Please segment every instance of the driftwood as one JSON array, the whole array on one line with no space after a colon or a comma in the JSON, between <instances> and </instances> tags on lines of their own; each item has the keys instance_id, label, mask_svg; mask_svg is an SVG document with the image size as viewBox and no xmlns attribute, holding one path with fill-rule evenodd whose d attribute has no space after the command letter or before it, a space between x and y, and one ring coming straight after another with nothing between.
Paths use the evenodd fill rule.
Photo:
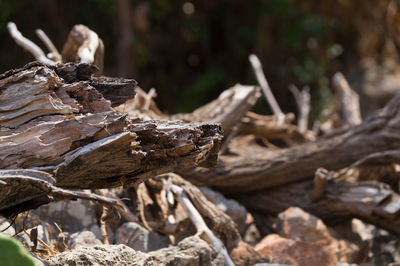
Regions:
<instances>
[{"instance_id":1,"label":"driftwood","mask_svg":"<svg viewBox=\"0 0 400 266\"><path fill-rule=\"evenodd\" d=\"M338 98L337 101L340 106L342 122L343 126L351 126L355 125L360 124L362 120L361 117L360 105L359 101L359 97L357 93L351 89L348 83L343 74L339 72L334 75L332 79L333 84L336 90Z\"/></svg>"},{"instance_id":2,"label":"driftwood","mask_svg":"<svg viewBox=\"0 0 400 266\"><path fill-rule=\"evenodd\" d=\"M294 96L296 103L297 104L299 113L298 118L298 126L301 131L304 132L308 129L308 124L309 114L311 110L311 100L310 89L307 85L300 91L295 85L291 84L290 86L289 84L289 89L292 93Z\"/></svg>"},{"instance_id":3,"label":"driftwood","mask_svg":"<svg viewBox=\"0 0 400 266\"><path fill-rule=\"evenodd\" d=\"M99 76L102 72L104 67L104 47L103 42L94 31L83 25L75 25L70 32L67 40L62 50L62 58L63 62L85 63L94 64L99 68Z\"/></svg>"},{"instance_id":4,"label":"driftwood","mask_svg":"<svg viewBox=\"0 0 400 266\"><path fill-rule=\"evenodd\" d=\"M333 173L329 173L325 170L320 169L316 174L314 182L310 181L303 181L292 184L281 186L277 188L255 192L247 194L235 195L249 210L263 215L270 214L276 214L286 209L291 206L297 206L314 214L330 223L338 222L350 218L356 217L385 229L396 234L400 234L400 195L392 190L387 184L377 181L362 181L350 182L331 178ZM386 175L375 175L375 179L381 179ZM315 193L317 189L319 193Z\"/></svg>"},{"instance_id":5,"label":"driftwood","mask_svg":"<svg viewBox=\"0 0 400 266\"><path fill-rule=\"evenodd\" d=\"M138 119L129 119L111 107L123 99L135 97L134 88L137 84L135 80L91 77L96 68L86 64L63 64L49 67L40 63L31 63L20 69L12 70L0 75L0 169L14 169L27 168L45 171L54 177L54 186L66 188L83 189L87 188L91 189L134 185L152 176L179 169L191 168L199 165L206 166L215 165L221 138L220 125L199 123L188 124L177 121L142 121ZM8 191L15 191L14 185L1 185L1 194L7 196ZM29 193L19 194L19 201L24 202ZM11 206L0 206L0 211ZM108 92L115 90L115 95Z\"/></svg>"},{"instance_id":6,"label":"driftwood","mask_svg":"<svg viewBox=\"0 0 400 266\"><path fill-rule=\"evenodd\" d=\"M294 117L290 114L286 115L284 120L280 124L275 116L260 115L252 112L247 112L245 116L242 119L238 129L238 134L245 135L251 134L261 138L264 138L272 140L277 139L283 140L287 140L294 143L302 143L310 141L315 140L315 135L311 132L306 130L304 131L299 128L291 123Z\"/></svg>"},{"instance_id":7,"label":"driftwood","mask_svg":"<svg viewBox=\"0 0 400 266\"><path fill-rule=\"evenodd\" d=\"M316 141L277 151L262 150L255 152L248 148L244 147L235 151L236 155L222 155L216 167L212 169L198 169L183 173L187 179L198 185L212 186L224 191L237 192L253 191L311 178L317 169L321 167L333 170L343 168L372 153L399 148L399 140L397 132L400 116L400 95L397 95L382 111L371 117L358 126L339 131Z\"/></svg>"},{"instance_id":8,"label":"driftwood","mask_svg":"<svg viewBox=\"0 0 400 266\"><path fill-rule=\"evenodd\" d=\"M342 73L339 72L334 75L332 79L332 83L335 89L335 96L333 101L326 107L322 113L323 119L322 124L321 121L314 121L313 131L320 131L325 134L331 133L334 129L349 127L360 124L362 121L360 109L359 95L356 92L352 90L347 81Z\"/></svg>"},{"instance_id":9,"label":"driftwood","mask_svg":"<svg viewBox=\"0 0 400 266\"><path fill-rule=\"evenodd\" d=\"M278 123L282 123L285 118L285 116L281 110L277 102L267 81L263 72L261 63L256 55L252 54L249 56L249 60L252 65L254 71L258 82L260 85L268 103L273 111L274 115L277 117Z\"/></svg>"},{"instance_id":10,"label":"driftwood","mask_svg":"<svg viewBox=\"0 0 400 266\"><path fill-rule=\"evenodd\" d=\"M58 51L50 39L41 29L37 29L36 33L48 49L51 52L46 56L42 49L34 43L25 37L19 32L14 22L8 22L7 27L10 34L16 43L34 56L36 60L47 65L54 65L61 62L68 63L66 62L80 63L95 64L99 71L95 75L99 76L102 74L104 67L104 46L103 42L94 31L83 25L75 25L70 32L61 54Z\"/></svg>"}]
</instances>

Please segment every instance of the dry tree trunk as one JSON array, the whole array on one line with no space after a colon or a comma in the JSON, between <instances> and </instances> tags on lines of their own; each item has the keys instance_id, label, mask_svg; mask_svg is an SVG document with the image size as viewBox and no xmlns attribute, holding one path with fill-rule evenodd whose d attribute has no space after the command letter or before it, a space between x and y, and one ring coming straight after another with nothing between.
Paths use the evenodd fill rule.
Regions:
<instances>
[{"instance_id":1,"label":"dry tree trunk","mask_svg":"<svg viewBox=\"0 0 400 266\"><path fill-rule=\"evenodd\" d=\"M322 169L317 171L314 183L310 180L283 185L279 187L250 193L237 194L233 195L251 211L262 215L279 213L292 206L297 206L319 217L329 223L339 222L349 218L356 217L385 229L396 234L400 234L400 195L392 190L389 185L378 181L346 181L332 178L332 174ZM375 179L381 179L386 175L381 172L374 176Z\"/></svg>"},{"instance_id":2,"label":"dry tree trunk","mask_svg":"<svg viewBox=\"0 0 400 266\"><path fill-rule=\"evenodd\" d=\"M201 165L206 166L215 165L218 151L222 137L220 125L200 123L184 123L177 121L143 121L139 119L130 119L111 108L125 99L135 97L134 88L137 84L135 80L91 77L96 68L86 64L63 64L51 67L36 62L27 65L23 68L9 71L0 76L0 169L35 169L50 173L54 179L50 184L58 187L80 189L88 188L92 189L134 185L152 176L180 169L190 168ZM31 196L26 193L15 193L23 190L23 181L17 186L1 178L0 194L5 197L9 194L19 195L17 202L29 201ZM8 213L12 211L12 206L4 206L0 203L0 212L6 208Z\"/></svg>"},{"instance_id":3,"label":"dry tree trunk","mask_svg":"<svg viewBox=\"0 0 400 266\"><path fill-rule=\"evenodd\" d=\"M257 149L257 153L251 148L245 147L235 150L236 155L221 155L217 166L212 169L196 169L185 172L181 171L184 177L195 184L215 187L222 191L237 193L253 191L312 178L316 170L321 167L332 170L336 170L345 167L362 158L372 153L400 148L400 140L397 128L400 123L400 95L398 95L380 112L366 120L358 126L339 131L319 140L276 151Z\"/></svg>"}]
</instances>

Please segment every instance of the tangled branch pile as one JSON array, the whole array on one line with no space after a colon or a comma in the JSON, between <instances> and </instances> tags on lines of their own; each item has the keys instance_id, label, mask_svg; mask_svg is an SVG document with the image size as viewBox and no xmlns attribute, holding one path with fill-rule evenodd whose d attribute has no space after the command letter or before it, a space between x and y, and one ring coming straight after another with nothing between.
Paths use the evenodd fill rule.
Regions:
<instances>
[{"instance_id":1,"label":"tangled branch pile","mask_svg":"<svg viewBox=\"0 0 400 266\"><path fill-rule=\"evenodd\" d=\"M276 113L268 117L249 111L261 95L260 87L237 85L225 91L215 100L189 114L168 115L161 112L154 101L155 90L145 93L134 80L101 76L103 49L102 42L96 33L81 25L74 26L61 54L50 44L51 56L47 57L19 33L14 24L10 24L9 30L18 43L32 53L38 61L0 75L0 213L4 218L0 227L4 228L12 219L15 225L12 231L36 256L53 264L90 260L94 263L106 263L100 259L106 255L111 263L152 263L251 265L260 262L284 263L298 265L335 265L339 262L358 263L379 260L379 238L394 239L400 232L399 153L400 96L395 96L384 109L363 120L360 115L358 98L339 72L332 80L336 90L336 102L325 110L326 120L308 130L309 92L291 87L299 107L298 125L293 124L294 114L283 114L264 80L260 64L252 58L262 90ZM375 227L375 235L361 239L354 225ZM124 244L133 248L136 252L126 247L112 244ZM235 201L229 201L216 191ZM98 206L82 200L92 200ZM102 238L103 244L96 238L96 234Z\"/></svg>"}]
</instances>

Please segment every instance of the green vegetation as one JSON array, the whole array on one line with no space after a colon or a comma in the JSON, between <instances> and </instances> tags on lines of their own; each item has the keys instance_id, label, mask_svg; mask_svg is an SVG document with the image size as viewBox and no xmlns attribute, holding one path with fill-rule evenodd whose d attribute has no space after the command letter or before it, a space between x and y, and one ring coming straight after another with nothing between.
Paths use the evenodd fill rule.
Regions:
<instances>
[{"instance_id":1,"label":"green vegetation","mask_svg":"<svg viewBox=\"0 0 400 266\"><path fill-rule=\"evenodd\" d=\"M34 266L35 264L32 258L22 245L21 243L16 240L1 233L0 234L0 266Z\"/></svg>"}]
</instances>

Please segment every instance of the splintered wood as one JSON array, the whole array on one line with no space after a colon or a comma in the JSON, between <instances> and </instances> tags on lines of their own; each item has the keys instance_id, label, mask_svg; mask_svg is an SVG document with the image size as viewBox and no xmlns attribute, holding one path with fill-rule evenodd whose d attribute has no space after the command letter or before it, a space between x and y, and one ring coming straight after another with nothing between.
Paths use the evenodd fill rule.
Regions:
<instances>
[{"instance_id":1,"label":"splintered wood","mask_svg":"<svg viewBox=\"0 0 400 266\"><path fill-rule=\"evenodd\" d=\"M37 63L31 63L20 69L12 70L0 75L0 169L35 169L50 173L54 181L50 184L58 187L80 189L91 189L134 185L152 176L179 169L192 168L199 165L208 166L215 165L218 151L222 136L220 126L215 124L197 123L184 123L177 121L144 121L129 118L113 109L112 105L135 96L136 81L118 78L95 78L91 76L96 69L87 64L62 64L52 67ZM21 189L15 184L0 178L3 182L0 188L2 196L13 195L14 200L20 203L30 199L29 193L15 193ZM5 208L10 209L10 205L4 206L2 201L0 211ZM22 180L18 185L25 185ZM43 202L50 201L44 198ZM110 93L113 89L116 93Z\"/></svg>"}]
</instances>

